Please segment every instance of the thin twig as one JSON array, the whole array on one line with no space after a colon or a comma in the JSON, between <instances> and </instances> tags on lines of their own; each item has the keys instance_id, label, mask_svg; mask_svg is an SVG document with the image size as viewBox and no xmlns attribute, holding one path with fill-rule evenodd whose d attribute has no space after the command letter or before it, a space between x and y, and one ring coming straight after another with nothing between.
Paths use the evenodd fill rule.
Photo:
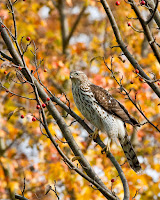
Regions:
<instances>
[{"instance_id":1,"label":"thin twig","mask_svg":"<svg viewBox=\"0 0 160 200\"><path fill-rule=\"evenodd\" d=\"M147 76L147 75L143 70L140 65L139 65L137 60L135 60L135 59L128 50L126 45L124 43L122 38L118 27L112 12L106 0L100 0L101 4L102 4L107 15L111 24L113 30L116 38L117 42L124 54L128 59L135 69L138 69L141 76L149 80L151 79ZM160 98L160 91L158 87L153 83L148 83L148 84L159 98ZM133 7L133 4L130 0L129 2Z\"/></svg>"},{"instance_id":2,"label":"thin twig","mask_svg":"<svg viewBox=\"0 0 160 200\"><path fill-rule=\"evenodd\" d=\"M54 189L51 188L52 192L53 190L58 200L60 199L57 193L56 185L56 181L54 181Z\"/></svg>"},{"instance_id":3,"label":"thin twig","mask_svg":"<svg viewBox=\"0 0 160 200\"><path fill-rule=\"evenodd\" d=\"M103 60L105 64L108 69L112 74L112 76L120 87L120 89L124 91L128 98L136 108L142 115L147 121L149 123L159 132L160 132L160 129L151 122L145 115L140 107L138 107L138 106L134 100L130 97L129 92L127 92L127 91L123 86L116 78L112 69L113 68L112 59L111 60L111 68L109 68L104 58L103 59ZM135 95L135 99L136 101L136 97Z\"/></svg>"},{"instance_id":4,"label":"thin twig","mask_svg":"<svg viewBox=\"0 0 160 200\"><path fill-rule=\"evenodd\" d=\"M14 26L15 36L14 34L14 39L17 40L17 32L16 21L13 8L13 5L11 1L12 0L8 0L11 10L10 12L11 12L13 20Z\"/></svg>"},{"instance_id":5,"label":"thin twig","mask_svg":"<svg viewBox=\"0 0 160 200\"><path fill-rule=\"evenodd\" d=\"M146 22L147 25L152 19L153 19L155 14L158 7L159 0L156 0L156 4L154 9L153 12L149 18Z\"/></svg>"},{"instance_id":6,"label":"thin twig","mask_svg":"<svg viewBox=\"0 0 160 200\"><path fill-rule=\"evenodd\" d=\"M24 198L25 186L25 176L24 178L24 182L23 186L22 195Z\"/></svg>"},{"instance_id":7,"label":"thin twig","mask_svg":"<svg viewBox=\"0 0 160 200\"><path fill-rule=\"evenodd\" d=\"M10 91L5 87L1 84L1 81L0 83L0 87L4 88L7 92L15 96L19 96L18 97L30 100L37 100L35 98L31 98L20 95Z\"/></svg>"},{"instance_id":8,"label":"thin twig","mask_svg":"<svg viewBox=\"0 0 160 200\"><path fill-rule=\"evenodd\" d=\"M153 42L151 42L155 40L154 39L150 29L148 25L148 23L147 25L145 20L144 20L140 11L134 0L127 0L132 3L132 8L137 16L139 20L144 31L144 33L152 50L154 54L157 59L157 60L160 64L160 53L158 48L156 44Z\"/></svg>"},{"instance_id":9,"label":"thin twig","mask_svg":"<svg viewBox=\"0 0 160 200\"><path fill-rule=\"evenodd\" d=\"M144 31L140 30L137 29L132 26L130 26L133 30L139 33L144 33Z\"/></svg>"},{"instance_id":10,"label":"thin twig","mask_svg":"<svg viewBox=\"0 0 160 200\"><path fill-rule=\"evenodd\" d=\"M84 5L81 10L74 23L68 36L65 40L65 48L66 48L70 40L78 25L80 21L80 20L84 13L87 7L85 6L87 5Z\"/></svg>"},{"instance_id":11,"label":"thin twig","mask_svg":"<svg viewBox=\"0 0 160 200\"><path fill-rule=\"evenodd\" d=\"M137 190L136 191L136 192L134 196L133 198L132 196L132 200L135 199L135 198L137 195L140 189L139 189Z\"/></svg>"},{"instance_id":12,"label":"thin twig","mask_svg":"<svg viewBox=\"0 0 160 200\"><path fill-rule=\"evenodd\" d=\"M59 139L55 133L55 136L60 142L65 144L69 142L65 142Z\"/></svg>"},{"instance_id":13,"label":"thin twig","mask_svg":"<svg viewBox=\"0 0 160 200\"><path fill-rule=\"evenodd\" d=\"M145 1L147 4L148 5L152 8L150 9L149 9L151 16L153 13L153 11L155 7L155 1L153 0L145 0ZM154 19L158 27L159 30L160 28L160 17L158 9L157 9L154 16Z\"/></svg>"}]
</instances>

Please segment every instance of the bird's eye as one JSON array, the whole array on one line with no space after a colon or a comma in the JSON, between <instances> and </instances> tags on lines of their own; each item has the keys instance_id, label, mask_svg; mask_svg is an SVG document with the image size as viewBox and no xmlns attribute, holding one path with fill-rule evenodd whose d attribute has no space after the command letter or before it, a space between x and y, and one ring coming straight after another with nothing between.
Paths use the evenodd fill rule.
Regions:
<instances>
[{"instance_id":1,"label":"bird's eye","mask_svg":"<svg viewBox=\"0 0 160 200\"><path fill-rule=\"evenodd\" d=\"M79 75L76 71L75 75L78 76Z\"/></svg>"}]
</instances>

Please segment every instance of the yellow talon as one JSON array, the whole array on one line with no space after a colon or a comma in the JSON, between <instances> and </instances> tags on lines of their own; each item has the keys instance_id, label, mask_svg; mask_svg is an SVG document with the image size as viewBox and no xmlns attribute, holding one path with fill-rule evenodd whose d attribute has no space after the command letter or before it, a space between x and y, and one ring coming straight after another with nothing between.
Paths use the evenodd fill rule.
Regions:
<instances>
[{"instance_id":1,"label":"yellow talon","mask_svg":"<svg viewBox=\"0 0 160 200\"><path fill-rule=\"evenodd\" d=\"M107 155L110 151L110 147L111 139L109 138L108 137L107 144L101 151L102 154L105 152Z\"/></svg>"},{"instance_id":2,"label":"yellow talon","mask_svg":"<svg viewBox=\"0 0 160 200\"><path fill-rule=\"evenodd\" d=\"M99 130L97 127L94 132L89 135L89 138L90 136L93 140L96 139L99 133L98 134Z\"/></svg>"}]
</instances>

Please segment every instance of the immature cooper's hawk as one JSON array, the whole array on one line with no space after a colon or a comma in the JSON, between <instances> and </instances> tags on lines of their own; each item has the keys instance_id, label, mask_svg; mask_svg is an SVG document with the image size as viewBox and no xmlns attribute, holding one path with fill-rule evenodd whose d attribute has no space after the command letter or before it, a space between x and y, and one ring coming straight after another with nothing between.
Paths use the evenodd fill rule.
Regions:
<instances>
[{"instance_id":1,"label":"immature cooper's hawk","mask_svg":"<svg viewBox=\"0 0 160 200\"><path fill-rule=\"evenodd\" d=\"M136 119L133 118L122 104L111 96L106 90L101 87L95 85L90 82L87 77L83 72L79 71L71 71L70 76L72 83L72 91L74 99L76 105L79 110L88 121L101 131L106 133L108 137L108 142L107 146L109 149L111 139L115 141L118 138L124 152L131 167L134 171L138 173L142 170L134 150L130 141L127 134L126 130L125 123L129 123L133 126L138 126L139 124Z\"/></svg>"}]
</instances>

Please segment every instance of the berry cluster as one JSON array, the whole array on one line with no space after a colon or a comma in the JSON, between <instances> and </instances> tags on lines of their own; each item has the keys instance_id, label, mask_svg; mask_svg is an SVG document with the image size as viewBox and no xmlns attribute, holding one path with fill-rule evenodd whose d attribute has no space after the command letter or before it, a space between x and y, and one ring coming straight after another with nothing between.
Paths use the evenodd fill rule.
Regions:
<instances>
[{"instance_id":1,"label":"berry cluster","mask_svg":"<svg viewBox=\"0 0 160 200\"><path fill-rule=\"evenodd\" d=\"M39 104L35 107L38 109L42 108L41 107ZM33 117L32 120L33 122L37 120L36 117ZM46 99L47 102L51 100L50 99L48 96ZM45 102L44 104L43 102L42 107L45 108L46 106ZM22 120L24 117L24 115L21 115ZM6 91L7 93L7 90Z\"/></svg>"}]
</instances>

